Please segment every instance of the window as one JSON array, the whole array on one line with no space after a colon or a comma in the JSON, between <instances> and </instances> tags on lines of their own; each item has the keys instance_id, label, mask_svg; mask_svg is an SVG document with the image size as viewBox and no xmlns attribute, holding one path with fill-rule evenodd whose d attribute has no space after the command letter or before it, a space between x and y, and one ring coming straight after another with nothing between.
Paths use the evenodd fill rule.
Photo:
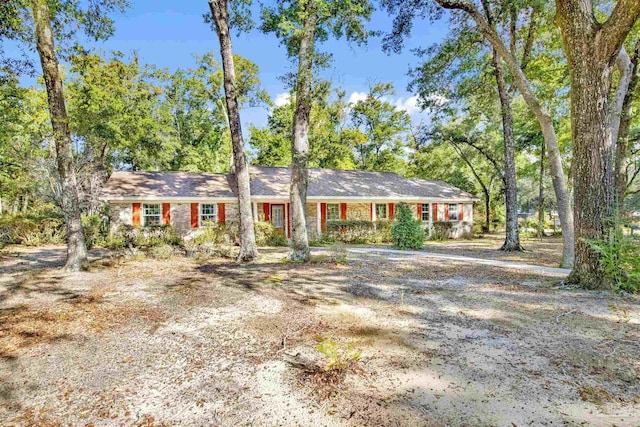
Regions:
<instances>
[{"instance_id":1,"label":"window","mask_svg":"<svg viewBox=\"0 0 640 427\"><path fill-rule=\"evenodd\" d=\"M430 206L428 203L424 203L420 206L422 206L421 211L421 218L422 222L429 222L430 218Z\"/></svg>"},{"instance_id":2,"label":"window","mask_svg":"<svg viewBox=\"0 0 640 427\"><path fill-rule=\"evenodd\" d=\"M458 204L449 204L449 221L458 221Z\"/></svg>"},{"instance_id":3,"label":"window","mask_svg":"<svg viewBox=\"0 0 640 427\"><path fill-rule=\"evenodd\" d=\"M217 204L200 204L200 225L205 222L217 222L218 216Z\"/></svg>"},{"instance_id":4,"label":"window","mask_svg":"<svg viewBox=\"0 0 640 427\"><path fill-rule=\"evenodd\" d=\"M336 221L340 220L340 205L336 203L334 204L329 204L328 202L327 207L327 220L330 221Z\"/></svg>"},{"instance_id":5,"label":"window","mask_svg":"<svg viewBox=\"0 0 640 427\"><path fill-rule=\"evenodd\" d=\"M377 204L376 207L376 219L379 220L383 219L387 219L387 204Z\"/></svg>"},{"instance_id":6,"label":"window","mask_svg":"<svg viewBox=\"0 0 640 427\"><path fill-rule=\"evenodd\" d=\"M160 204L143 204L142 215L142 226L154 225L158 225L162 223L161 206Z\"/></svg>"}]
</instances>

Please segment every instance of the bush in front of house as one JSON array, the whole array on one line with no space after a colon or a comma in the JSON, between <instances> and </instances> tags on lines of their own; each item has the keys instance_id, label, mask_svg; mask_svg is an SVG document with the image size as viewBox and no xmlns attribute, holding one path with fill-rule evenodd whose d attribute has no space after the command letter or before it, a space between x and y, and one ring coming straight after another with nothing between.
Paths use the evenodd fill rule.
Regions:
<instances>
[{"instance_id":1,"label":"bush in front of house","mask_svg":"<svg viewBox=\"0 0 640 427\"><path fill-rule=\"evenodd\" d=\"M392 240L394 248L401 249L421 249L423 245L425 237L425 233L420 222L415 219L415 215L412 209L405 203L400 203L396 205L396 213L395 220L392 226L391 231Z\"/></svg>"},{"instance_id":2,"label":"bush in front of house","mask_svg":"<svg viewBox=\"0 0 640 427\"><path fill-rule=\"evenodd\" d=\"M431 240L438 241L444 241L450 238L454 223L447 221L434 221L432 227L433 227L431 236Z\"/></svg>"},{"instance_id":3,"label":"bush in front of house","mask_svg":"<svg viewBox=\"0 0 640 427\"><path fill-rule=\"evenodd\" d=\"M105 246L111 249L120 249L125 247L134 248L149 248L162 245L168 245L181 247L183 243L182 239L177 235L174 228L169 225L154 225L142 227L122 224L116 231L105 239Z\"/></svg>"},{"instance_id":4,"label":"bush in front of house","mask_svg":"<svg viewBox=\"0 0 640 427\"><path fill-rule=\"evenodd\" d=\"M106 244L108 232L107 224L104 218L96 213L91 215L82 215L82 225L87 249L91 249L95 246L105 246Z\"/></svg>"},{"instance_id":5,"label":"bush in front of house","mask_svg":"<svg viewBox=\"0 0 640 427\"><path fill-rule=\"evenodd\" d=\"M287 246L287 240L283 233L276 230L272 223L267 221L259 221L254 223L256 243L259 246L284 247Z\"/></svg>"},{"instance_id":6,"label":"bush in front of house","mask_svg":"<svg viewBox=\"0 0 640 427\"><path fill-rule=\"evenodd\" d=\"M335 220L326 222L326 238L333 241L337 241L350 244L359 244L368 242L374 234L374 226L373 222L364 220Z\"/></svg>"}]
</instances>

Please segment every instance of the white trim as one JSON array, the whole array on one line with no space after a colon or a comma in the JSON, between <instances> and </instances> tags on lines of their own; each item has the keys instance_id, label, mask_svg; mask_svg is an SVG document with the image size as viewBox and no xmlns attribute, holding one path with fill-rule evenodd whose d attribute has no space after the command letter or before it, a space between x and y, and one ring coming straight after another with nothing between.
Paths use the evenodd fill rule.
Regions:
<instances>
[{"instance_id":1,"label":"white trim","mask_svg":"<svg viewBox=\"0 0 640 427\"><path fill-rule=\"evenodd\" d=\"M374 222L374 224L377 220L377 214L376 203L374 202L372 202L372 222Z\"/></svg>"},{"instance_id":2,"label":"white trim","mask_svg":"<svg viewBox=\"0 0 640 427\"><path fill-rule=\"evenodd\" d=\"M322 234L321 225L321 204L319 201L317 204L317 232L319 238Z\"/></svg>"},{"instance_id":3,"label":"white trim","mask_svg":"<svg viewBox=\"0 0 640 427\"><path fill-rule=\"evenodd\" d=\"M254 201L253 204L253 216L254 222L258 222L259 221L258 210L258 206L257 202Z\"/></svg>"}]
</instances>

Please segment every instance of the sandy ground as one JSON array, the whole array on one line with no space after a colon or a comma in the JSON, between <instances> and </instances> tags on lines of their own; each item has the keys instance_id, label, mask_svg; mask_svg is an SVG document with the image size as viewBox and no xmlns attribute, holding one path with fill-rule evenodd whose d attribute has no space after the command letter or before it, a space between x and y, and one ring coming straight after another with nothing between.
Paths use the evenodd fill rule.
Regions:
<instances>
[{"instance_id":1,"label":"sandy ground","mask_svg":"<svg viewBox=\"0 0 640 427\"><path fill-rule=\"evenodd\" d=\"M125 259L97 253L90 272L66 274L55 268L65 252L59 248L28 249L12 247L2 252L0 276L0 425L185 426L236 425L293 426L521 426L525 425L574 426L640 426L640 301L635 297L622 297L557 287L557 278L520 271L430 259L386 258L380 254L351 255L346 264L332 264L326 256L316 255L313 263L303 265L282 262L284 250L263 251L263 258L255 264L240 266L227 260L174 258L162 261L140 256ZM344 350L349 344L362 353L359 361L337 378L286 362L294 359L321 370L327 361L316 349L317 342L330 337Z\"/></svg>"},{"instance_id":2,"label":"sandy ground","mask_svg":"<svg viewBox=\"0 0 640 427\"><path fill-rule=\"evenodd\" d=\"M510 261L553 267L557 267L561 264L562 252L561 254L562 241L562 237L543 237L542 239L532 238L521 238L521 244L525 250L524 252L505 252L497 250L501 247L504 242L504 235L488 234L481 238L466 240L465 239L449 240L441 242L435 241L426 241L424 251L438 253L443 253L460 255L472 257Z\"/></svg>"}]
</instances>

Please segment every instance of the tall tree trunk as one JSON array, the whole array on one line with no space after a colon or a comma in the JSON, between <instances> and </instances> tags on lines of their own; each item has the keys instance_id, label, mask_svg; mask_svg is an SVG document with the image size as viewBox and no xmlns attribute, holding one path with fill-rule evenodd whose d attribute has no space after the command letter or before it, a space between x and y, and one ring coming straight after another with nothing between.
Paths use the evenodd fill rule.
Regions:
<instances>
[{"instance_id":1,"label":"tall tree trunk","mask_svg":"<svg viewBox=\"0 0 640 427\"><path fill-rule=\"evenodd\" d=\"M504 43L500 36L490 25L479 10L470 2L462 0L436 0L441 6L450 9L462 10L469 14L475 21L481 34L487 39L498 52L501 58L505 63L514 79L514 84L528 106L537 118L543 133L549 159L551 176L557 201L558 213L562 227L563 245L563 256L561 264L565 268L573 265L575 245L573 215L560 152L557 138L551 116L534 93L530 83L526 77L517 58L514 57Z\"/></svg>"},{"instance_id":2,"label":"tall tree trunk","mask_svg":"<svg viewBox=\"0 0 640 427\"><path fill-rule=\"evenodd\" d=\"M567 55L570 73L571 93L571 122L573 149L574 205L576 237L576 260L574 269L569 278L569 282L578 283L588 288L605 288L609 286L600 261L600 255L589 247L586 240L599 240L608 235L616 207L616 192L614 186L614 147L610 125L610 101L613 68L623 42L640 13L640 2L632 0L618 0L609 18L602 24L596 20L592 5L581 0L556 0L557 22L561 31L564 49Z\"/></svg>"},{"instance_id":3,"label":"tall tree trunk","mask_svg":"<svg viewBox=\"0 0 640 427\"><path fill-rule=\"evenodd\" d=\"M311 107L311 89L313 77L313 63L315 36L317 21L317 13L314 0L310 0L307 4L306 16L304 20L303 32L299 50L299 59L296 86L296 102L293 127L291 178L290 194L292 222L290 253L290 259L298 261L307 261L310 256L306 223L306 204L308 181L308 160L309 146L308 141L309 119Z\"/></svg>"},{"instance_id":4,"label":"tall tree trunk","mask_svg":"<svg viewBox=\"0 0 640 427\"><path fill-rule=\"evenodd\" d=\"M249 170L244 150L244 145L241 128L241 124L235 85L235 72L229 25L229 16L227 0L209 0L209 5L216 28L220 44L223 63L224 85L229 127L232 141L233 161L232 173L234 173L239 206L240 224L240 249L237 261L251 261L259 257L256 245L251 203L250 182Z\"/></svg>"},{"instance_id":5,"label":"tall tree trunk","mask_svg":"<svg viewBox=\"0 0 640 427\"><path fill-rule=\"evenodd\" d=\"M513 117L511 105L512 98L507 89L505 81L499 54L493 48L493 63L500 101L503 126L504 166L505 199L506 213L505 241L501 248L504 251L522 251L523 249L520 243L519 234L517 206L517 190L515 158L515 138L513 124Z\"/></svg>"},{"instance_id":6,"label":"tall tree trunk","mask_svg":"<svg viewBox=\"0 0 640 427\"><path fill-rule=\"evenodd\" d=\"M47 0L32 0L32 6L35 24L36 44L41 62L47 94L55 145L58 175L61 189L61 205L66 225L67 251L66 269L74 271L84 269L88 266L86 245L82 226L78 187L76 178L70 129L65 104L62 81L55 52L49 7Z\"/></svg>"},{"instance_id":7,"label":"tall tree trunk","mask_svg":"<svg viewBox=\"0 0 640 427\"><path fill-rule=\"evenodd\" d=\"M544 233L544 186L545 154L545 147L543 142L540 148L541 149L540 158L539 183L538 212L538 238L541 239Z\"/></svg>"},{"instance_id":8,"label":"tall tree trunk","mask_svg":"<svg viewBox=\"0 0 640 427\"><path fill-rule=\"evenodd\" d=\"M615 154L614 178L616 182L615 186L616 190L617 208L620 213L624 210L624 202L627 191L627 184L628 180L626 164L628 160L629 142L629 130L632 117L632 104L635 97L635 93L640 77L640 69L639 65L640 59L640 39L637 40L631 63L631 76L624 99L621 110L621 114L617 136L617 140Z\"/></svg>"}]
</instances>

